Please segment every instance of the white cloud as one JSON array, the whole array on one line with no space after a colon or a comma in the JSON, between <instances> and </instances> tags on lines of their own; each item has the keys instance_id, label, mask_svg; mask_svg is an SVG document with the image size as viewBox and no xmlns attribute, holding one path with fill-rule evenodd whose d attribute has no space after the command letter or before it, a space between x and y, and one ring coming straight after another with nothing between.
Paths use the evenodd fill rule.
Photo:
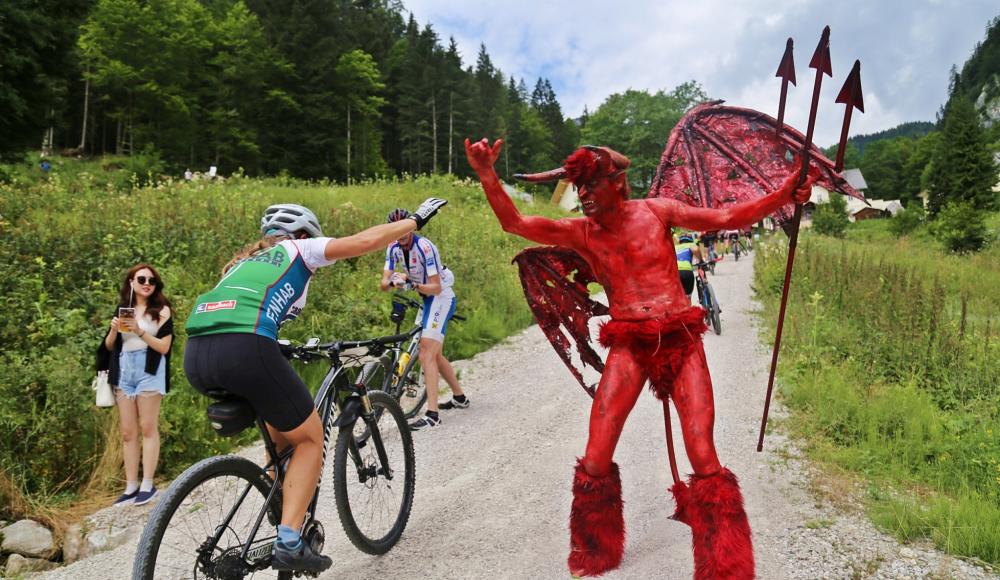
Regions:
<instances>
[{"instance_id":1,"label":"white cloud","mask_svg":"<svg viewBox=\"0 0 1000 580\"><path fill-rule=\"evenodd\" d=\"M614 5L608 2L556 0L510 0L488 8L485 4L444 0L405 0L420 24L431 23L445 44L449 35L456 38L466 65L473 65L481 43L485 44L495 66L532 87L538 77L549 78L567 115L580 115L585 106L594 111L608 95L628 89L669 90L686 80L698 80L711 96L776 115L779 81L773 76L788 37L794 37L798 86L791 89L785 118L804 133L814 75L806 66L824 25L831 25L831 53L834 76L823 80L822 100L814 137L824 147L838 140L844 107L833 102L855 58L861 60L866 113L853 116L852 135L886 129L904 121L931 120L946 97L949 67L966 61L975 43L983 38L987 21L1000 13L994 0L888 2L797 0L787 2L703 0L693 2L634 0Z\"/></svg>"}]
</instances>

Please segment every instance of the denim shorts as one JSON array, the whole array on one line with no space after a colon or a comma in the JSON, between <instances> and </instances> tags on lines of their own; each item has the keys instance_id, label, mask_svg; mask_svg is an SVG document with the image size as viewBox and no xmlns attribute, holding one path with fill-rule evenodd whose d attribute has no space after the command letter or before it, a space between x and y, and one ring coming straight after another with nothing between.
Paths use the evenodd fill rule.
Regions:
<instances>
[{"instance_id":1,"label":"denim shorts","mask_svg":"<svg viewBox=\"0 0 1000 580\"><path fill-rule=\"evenodd\" d=\"M165 362L162 356L155 375L151 375L145 371L147 349L130 351L121 351L119 359L120 375L117 387L123 395L131 399L135 398L139 393L157 393L161 395L166 395Z\"/></svg>"}]
</instances>

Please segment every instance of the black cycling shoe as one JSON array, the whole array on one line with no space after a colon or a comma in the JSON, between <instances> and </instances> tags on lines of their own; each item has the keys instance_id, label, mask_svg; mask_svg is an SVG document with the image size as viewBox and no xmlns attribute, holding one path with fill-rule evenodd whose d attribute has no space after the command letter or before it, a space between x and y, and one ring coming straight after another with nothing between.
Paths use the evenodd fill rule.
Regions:
<instances>
[{"instance_id":1,"label":"black cycling shoe","mask_svg":"<svg viewBox=\"0 0 1000 580\"><path fill-rule=\"evenodd\" d=\"M279 541L275 542L272 560L272 569L282 571L321 572L332 566L332 559L324 555L314 553L305 541L300 540L296 548L290 548Z\"/></svg>"}]
</instances>

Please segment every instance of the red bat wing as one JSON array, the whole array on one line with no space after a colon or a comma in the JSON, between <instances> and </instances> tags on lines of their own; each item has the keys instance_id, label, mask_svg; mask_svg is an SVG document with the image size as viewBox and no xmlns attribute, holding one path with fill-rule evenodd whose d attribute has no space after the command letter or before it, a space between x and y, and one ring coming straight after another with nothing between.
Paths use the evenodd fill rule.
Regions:
<instances>
[{"instance_id":1,"label":"red bat wing","mask_svg":"<svg viewBox=\"0 0 1000 580\"><path fill-rule=\"evenodd\" d=\"M589 366L602 373L605 364L593 348L588 324L592 317L608 315L607 306L591 300L587 285L597 281L589 265L575 251L561 247L535 247L524 250L515 257L526 298L538 324L560 357L586 391L593 396L596 387L585 383L582 374L584 366ZM579 358L580 367L572 357L574 347Z\"/></svg>"},{"instance_id":2,"label":"red bat wing","mask_svg":"<svg viewBox=\"0 0 1000 580\"><path fill-rule=\"evenodd\" d=\"M799 170L798 158L805 140L803 134L785 125L781 137L777 136L775 119L763 113L749 109L723 106L721 100L694 107L682 118L671 132L650 190L647 197L669 197L694 206L720 208L766 195L778 188L790 173ZM831 191L836 191L864 201L864 197L834 170L834 163L814 145L811 150L811 164L819 168L822 175L817 184ZM789 221L794 211L794 204L788 204L771 216L781 225Z\"/></svg>"}]
</instances>

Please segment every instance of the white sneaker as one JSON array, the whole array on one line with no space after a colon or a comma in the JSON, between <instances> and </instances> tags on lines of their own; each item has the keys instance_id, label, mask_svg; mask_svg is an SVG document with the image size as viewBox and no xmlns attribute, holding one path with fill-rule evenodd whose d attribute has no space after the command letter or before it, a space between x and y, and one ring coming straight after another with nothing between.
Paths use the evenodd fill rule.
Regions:
<instances>
[{"instance_id":1,"label":"white sneaker","mask_svg":"<svg viewBox=\"0 0 1000 580\"><path fill-rule=\"evenodd\" d=\"M467 396L463 401L459 401L454 398L446 402L440 404L439 408L443 410L460 409L467 409L470 405L470 401Z\"/></svg>"},{"instance_id":2,"label":"white sneaker","mask_svg":"<svg viewBox=\"0 0 1000 580\"><path fill-rule=\"evenodd\" d=\"M440 418L435 418L426 414L424 417L410 424L409 427L411 431L417 431L440 426L441 422Z\"/></svg>"}]
</instances>

